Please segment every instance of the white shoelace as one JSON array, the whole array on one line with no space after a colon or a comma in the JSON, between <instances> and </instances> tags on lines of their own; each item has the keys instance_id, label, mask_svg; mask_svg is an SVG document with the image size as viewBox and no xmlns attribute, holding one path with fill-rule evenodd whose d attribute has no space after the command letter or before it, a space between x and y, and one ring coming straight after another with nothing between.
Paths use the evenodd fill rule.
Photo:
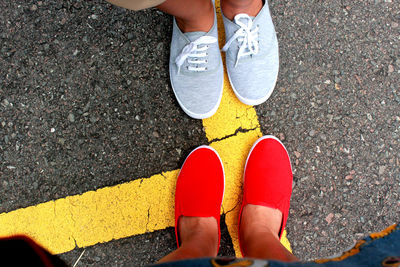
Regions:
<instances>
[{"instance_id":1,"label":"white shoelace","mask_svg":"<svg viewBox=\"0 0 400 267\"><path fill-rule=\"evenodd\" d=\"M239 49L236 60L235 67L236 67L240 58L249 55L254 55L259 52L258 33L259 28L258 25L252 30L253 24L253 20L246 14L239 14L235 16L234 21L240 28L235 33L227 42L222 49L222 50L226 52L233 42L237 39L239 43ZM240 20L246 20L244 22Z\"/></svg>"},{"instance_id":2,"label":"white shoelace","mask_svg":"<svg viewBox=\"0 0 400 267\"><path fill-rule=\"evenodd\" d=\"M187 58L189 58L188 61L189 65L188 68L189 71L206 71L207 67L205 66L208 62L206 58L208 55L207 51L209 47L209 44L217 43L217 38L210 36L203 36L185 46L182 51L178 56L175 61L177 65L179 74L181 67Z\"/></svg>"}]
</instances>

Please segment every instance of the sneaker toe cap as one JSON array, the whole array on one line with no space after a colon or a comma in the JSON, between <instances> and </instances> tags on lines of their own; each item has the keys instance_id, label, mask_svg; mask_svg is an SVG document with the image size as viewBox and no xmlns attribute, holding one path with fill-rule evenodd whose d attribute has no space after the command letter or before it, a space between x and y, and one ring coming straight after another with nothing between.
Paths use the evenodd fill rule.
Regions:
<instances>
[{"instance_id":1,"label":"sneaker toe cap","mask_svg":"<svg viewBox=\"0 0 400 267\"><path fill-rule=\"evenodd\" d=\"M210 117L217 111L222 95L222 72L218 71L216 73L210 74L200 80L193 76L180 75L171 80L175 95L179 104L186 114L195 119L202 119Z\"/></svg>"}]
</instances>

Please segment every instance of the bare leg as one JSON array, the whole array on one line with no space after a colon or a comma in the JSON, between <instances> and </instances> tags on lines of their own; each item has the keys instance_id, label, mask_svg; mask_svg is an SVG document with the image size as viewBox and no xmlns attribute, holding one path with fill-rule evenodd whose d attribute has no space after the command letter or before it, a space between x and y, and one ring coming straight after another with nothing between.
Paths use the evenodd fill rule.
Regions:
<instances>
[{"instance_id":1,"label":"bare leg","mask_svg":"<svg viewBox=\"0 0 400 267\"><path fill-rule=\"evenodd\" d=\"M181 217L178 223L179 223L180 247L160 260L159 263L179 260L184 259L206 257L216 257L218 249L218 234L217 221L212 217Z\"/></svg>"},{"instance_id":2,"label":"bare leg","mask_svg":"<svg viewBox=\"0 0 400 267\"><path fill-rule=\"evenodd\" d=\"M214 9L211 0L168 0L156 7L164 12L174 16L180 29L184 32L202 31L207 32L210 30L214 22Z\"/></svg>"},{"instance_id":3,"label":"bare leg","mask_svg":"<svg viewBox=\"0 0 400 267\"><path fill-rule=\"evenodd\" d=\"M286 262L295 261L299 260L280 243L278 234L281 226L282 218L282 214L279 210L257 205L248 204L243 208L241 221L240 234L242 249L245 255L244 256L253 258L278 260Z\"/></svg>"},{"instance_id":4,"label":"bare leg","mask_svg":"<svg viewBox=\"0 0 400 267\"><path fill-rule=\"evenodd\" d=\"M180 29L184 32L188 32L199 31L208 32L211 28L214 22L214 9L211 0L167 0L156 7L160 10L175 17L178 25ZM106 0L115 5L125 8L133 10L136 8L142 8L135 5L134 0Z\"/></svg>"},{"instance_id":5,"label":"bare leg","mask_svg":"<svg viewBox=\"0 0 400 267\"><path fill-rule=\"evenodd\" d=\"M244 13L249 15L250 16L256 16L259 12L261 9L263 5L263 0L221 0L221 6L224 16L231 20L233 20L234 16L240 13Z\"/></svg>"}]
</instances>

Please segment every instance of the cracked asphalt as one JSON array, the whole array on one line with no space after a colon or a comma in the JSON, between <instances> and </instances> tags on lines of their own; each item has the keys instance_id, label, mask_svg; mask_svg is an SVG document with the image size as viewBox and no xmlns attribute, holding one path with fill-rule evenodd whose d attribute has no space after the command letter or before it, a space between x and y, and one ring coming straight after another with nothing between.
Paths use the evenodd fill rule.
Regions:
<instances>
[{"instance_id":1,"label":"cracked asphalt","mask_svg":"<svg viewBox=\"0 0 400 267\"><path fill-rule=\"evenodd\" d=\"M171 17L153 9L133 13L101 1L5 1L0 3L0 213L145 177L165 171L178 169L189 152L196 146L207 143L202 122L188 117L181 111L173 95L168 76L169 45L171 33ZM381 230L400 219L400 6L393 0L291 1L270 1L271 11L278 35L280 50L280 71L277 85L270 99L256 109L263 134L274 134L281 139L289 150L294 170L294 186L287 230L294 254L304 260L330 256L342 252L368 233ZM174 229L168 228L157 232L116 240L86 248L78 266L103 266L144 265L154 262L175 248ZM224 224L220 255L234 255L231 241ZM60 255L71 266L84 250L80 248Z\"/></svg>"}]
</instances>

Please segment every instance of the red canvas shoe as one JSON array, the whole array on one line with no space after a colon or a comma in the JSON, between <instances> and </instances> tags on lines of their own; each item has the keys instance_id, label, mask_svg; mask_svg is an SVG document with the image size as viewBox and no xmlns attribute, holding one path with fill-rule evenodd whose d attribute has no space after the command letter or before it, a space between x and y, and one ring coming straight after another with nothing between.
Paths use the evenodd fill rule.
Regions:
<instances>
[{"instance_id":1,"label":"red canvas shoe","mask_svg":"<svg viewBox=\"0 0 400 267\"><path fill-rule=\"evenodd\" d=\"M178 249L180 244L178 226L178 221L181 216L196 217L213 217L217 220L218 228L218 249L220 244L220 213L223 197L225 184L223 164L219 156L215 150L208 146L200 146L191 152L185 161L181 169L177 180L175 198L175 230Z\"/></svg>"},{"instance_id":2,"label":"red canvas shoe","mask_svg":"<svg viewBox=\"0 0 400 267\"><path fill-rule=\"evenodd\" d=\"M243 198L239 218L239 232L240 230L240 223L243 207L248 204L258 205L277 209L282 212L282 222L279 234L279 238L281 238L285 227L289 211L291 192L292 194L292 172L290 160L286 149L282 143L275 136L263 136L257 140L251 149L248 156L245 167L244 176ZM243 256L242 246L239 237L239 242Z\"/></svg>"}]
</instances>

